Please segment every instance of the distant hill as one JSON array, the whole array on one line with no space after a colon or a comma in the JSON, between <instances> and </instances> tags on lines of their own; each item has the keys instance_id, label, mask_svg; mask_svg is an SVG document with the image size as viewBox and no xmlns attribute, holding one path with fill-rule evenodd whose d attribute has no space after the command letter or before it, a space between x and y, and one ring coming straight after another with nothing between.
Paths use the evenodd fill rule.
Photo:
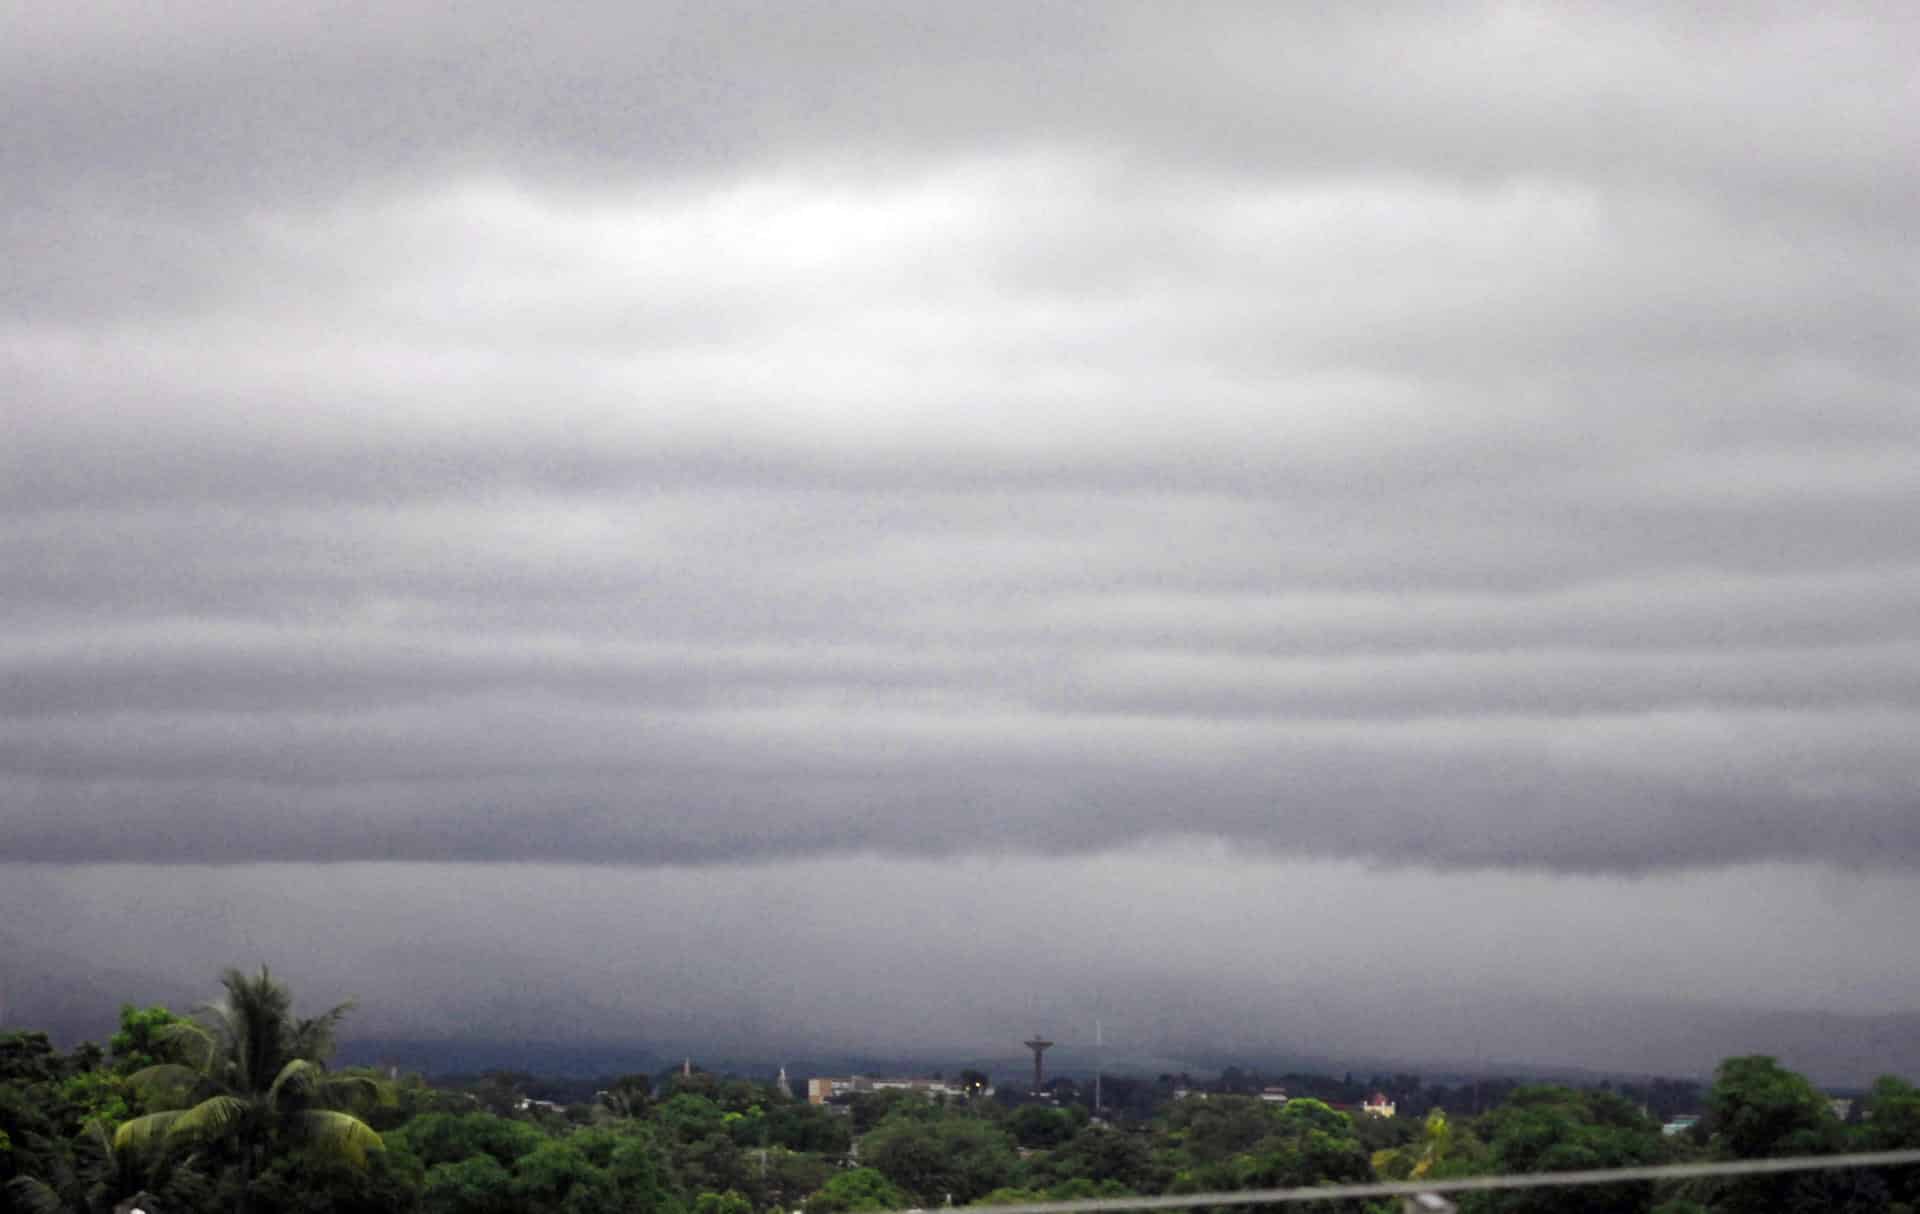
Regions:
<instances>
[{"instance_id":1,"label":"distant hill","mask_svg":"<svg viewBox=\"0 0 1920 1214\"><path fill-rule=\"evenodd\" d=\"M1048 1074L1087 1077L1103 1057L1107 1073L1152 1077L1161 1073L1215 1074L1230 1064L1270 1072L1417 1072L1428 1078L1498 1074L1579 1079L1609 1076L1706 1077L1723 1057L1767 1053L1827 1086L1859 1086L1886 1072L1920 1080L1920 1011L1866 1017L1815 1011L1764 1011L1675 1002L1532 999L1486 1003L1436 1000L1410 1031L1404 1019L1369 1018L1365 1006L1314 1015L1310 1007L1278 1009L1270 1025L1258 1016L1211 1025L1169 1015L1155 1038L1097 1049L1058 1026L1037 1025L1062 1039L1047 1057ZM706 1069L770 1077L783 1064L791 1075L957 1072L975 1066L1005 1083L1029 1074L1032 1061L1017 1043L875 1043L873 1050L845 1051L739 1028L737 1018L703 1016L691 1006L676 1020L670 1037L641 1040L527 1041L473 1024L464 1036L410 1035L389 1016L379 1037L343 1038L340 1059L356 1063L389 1063L433 1075L472 1074L497 1067L573 1079L661 1070L689 1056ZM63 1045L110 1036L121 1003L162 1003L185 1012L215 993L208 974L186 982L164 974L94 964L0 932L0 1028L44 1029ZM1498 1022L1498 1036L1489 1036L1484 1025Z\"/></svg>"},{"instance_id":2,"label":"distant hill","mask_svg":"<svg viewBox=\"0 0 1920 1214\"><path fill-rule=\"evenodd\" d=\"M1609 1005L1503 1007L1504 1031L1482 1051L1440 1047L1303 1057L1297 1052L1191 1044L1180 1051L1211 1072L1227 1065L1254 1066L1266 1071L1415 1072L1429 1078L1518 1075L1578 1082L1625 1076L1709 1077L1722 1058L1764 1053L1828 1086L1864 1085L1886 1072L1920 1078L1920 1011L1866 1017L1826 1012L1762 1011L1680 1003L1625 1002Z\"/></svg>"}]
</instances>

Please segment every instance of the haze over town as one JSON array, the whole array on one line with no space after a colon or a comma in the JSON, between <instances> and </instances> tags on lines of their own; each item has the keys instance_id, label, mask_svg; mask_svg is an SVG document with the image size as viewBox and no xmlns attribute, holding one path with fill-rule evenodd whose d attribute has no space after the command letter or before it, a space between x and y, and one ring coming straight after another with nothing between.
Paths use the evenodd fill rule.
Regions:
<instances>
[{"instance_id":1,"label":"haze over town","mask_svg":"<svg viewBox=\"0 0 1920 1214\"><path fill-rule=\"evenodd\" d=\"M738 1052L1004 1050L1035 1029L1083 1041L1097 1016L1143 1061L1201 1048L1699 1072L1749 1047L1840 1079L1920 1065L1920 871L1920 455L1915 23L1899 6L1449 6L588 4L551 14L485 4L393 8L25 6L6 17L0 74L0 1023L89 1024L121 998L204 996L222 965L269 963L315 997L358 995L353 1032L380 1037L698 1042Z\"/></svg>"}]
</instances>

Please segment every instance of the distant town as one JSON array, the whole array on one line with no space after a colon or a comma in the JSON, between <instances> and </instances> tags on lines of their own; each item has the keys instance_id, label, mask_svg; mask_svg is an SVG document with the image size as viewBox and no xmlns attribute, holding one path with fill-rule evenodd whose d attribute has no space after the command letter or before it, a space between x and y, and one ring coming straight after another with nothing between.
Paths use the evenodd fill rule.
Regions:
<instances>
[{"instance_id":1,"label":"distant town","mask_svg":"<svg viewBox=\"0 0 1920 1214\"><path fill-rule=\"evenodd\" d=\"M398 1065L330 1067L333 1037L354 1009L343 1003L314 1013L266 969L225 973L217 997L191 1016L163 1006L122 1005L111 1037L61 1050L43 1031L0 1031L0 1186L5 1214L399 1211L421 1214L819 1214L1179 1195L1734 1161L1920 1148L1920 1089L1888 1075L1864 1091L1825 1092L1768 1056L1728 1057L1709 1081L1610 1079L1578 1085L1490 1075L1437 1083L1412 1073L1334 1075L1228 1066L1212 1074L1051 1073L1046 1035L1020 1042L1031 1063L995 1076L977 1065L923 1072L735 1074L688 1057L660 1070L580 1078L501 1069L466 1075L426 1075ZM1715 1182L1632 1182L1585 1190L1581 1210L1653 1214L1831 1209L1908 1214L1920 1192L1920 1167L1873 1167ZM1501 1198L1476 1210L1547 1209Z\"/></svg>"}]
</instances>

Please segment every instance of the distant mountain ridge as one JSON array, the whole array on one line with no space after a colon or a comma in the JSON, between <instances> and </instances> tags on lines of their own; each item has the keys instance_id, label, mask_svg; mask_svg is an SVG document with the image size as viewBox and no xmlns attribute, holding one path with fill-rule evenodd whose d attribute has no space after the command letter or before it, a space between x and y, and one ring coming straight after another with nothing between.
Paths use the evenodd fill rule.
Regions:
<instances>
[{"instance_id":1,"label":"distant mountain ridge","mask_svg":"<svg viewBox=\"0 0 1920 1214\"><path fill-rule=\"evenodd\" d=\"M1885 1072L1920 1078L1920 1012L1867 1017L1813 1012L1748 1013L1673 1007L1647 1012L1633 1023L1642 1036L1637 1048L1611 1047L1587 1059L1516 1053L1476 1058L1443 1055L1398 1057L1195 1044L1190 1048L1145 1052L1095 1049L1090 1046L1058 1046L1047 1055L1047 1074L1087 1078L1100 1068L1109 1074L1148 1077L1170 1072L1212 1077L1230 1065L1268 1073L1379 1074L1408 1071L1438 1082L1499 1075L1578 1083L1659 1076L1706 1079L1721 1059L1739 1054L1766 1053L1828 1086L1859 1087ZM472 1039L370 1039L345 1040L340 1057L359 1064L388 1063L435 1075L473 1074L492 1068L559 1077L582 1078L634 1072L657 1073L689 1058L704 1069L768 1077L784 1066L794 1078L822 1074L954 1074L969 1067L984 1070L999 1082L1019 1082L1031 1072L1031 1057L959 1047L894 1053L836 1054L810 1049L783 1050L778 1042L715 1042L664 1049L656 1043L575 1043Z\"/></svg>"}]
</instances>

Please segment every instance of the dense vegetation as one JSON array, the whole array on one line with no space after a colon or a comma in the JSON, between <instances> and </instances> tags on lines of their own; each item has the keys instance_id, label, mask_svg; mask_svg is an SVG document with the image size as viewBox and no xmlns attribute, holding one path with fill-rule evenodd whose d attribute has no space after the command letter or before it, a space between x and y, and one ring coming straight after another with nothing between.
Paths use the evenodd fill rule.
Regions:
<instances>
[{"instance_id":1,"label":"dense vegetation","mask_svg":"<svg viewBox=\"0 0 1920 1214\"><path fill-rule=\"evenodd\" d=\"M1261 1100L1257 1080L1231 1071L1205 1092L1174 1100L1175 1082L1116 1081L1108 1118L1093 1118L1068 1080L1045 1102L1010 1094L939 1103L906 1093L855 1096L849 1108L814 1108L775 1086L699 1072L611 1078L587 1101L565 1104L529 1098L530 1077L495 1074L454 1086L327 1068L333 1030L348 1006L300 1019L285 987L265 973L225 975L223 997L190 1020L162 1008L126 1008L105 1049L88 1043L63 1054L42 1033L0 1033L0 1212L103 1214L138 1203L152 1214L374 1214L746 1214L799 1209L806 1214L1425 1178L1920 1147L1920 1091L1898 1079L1882 1078L1848 1124L1807 1080L1763 1057L1730 1058L1718 1071L1697 1127L1669 1137L1647 1109L1692 1094L1689 1085L1615 1091L1501 1084L1490 1101L1393 1077L1407 1115L1388 1120L1352 1114L1313 1096L1353 1092L1354 1081L1292 1076L1293 1100ZM1920 1210L1920 1172L1897 1169L1808 1173L1662 1186L1647 1184L1476 1196L1460 1203L1474 1214L1802 1211L1901 1212Z\"/></svg>"}]
</instances>

